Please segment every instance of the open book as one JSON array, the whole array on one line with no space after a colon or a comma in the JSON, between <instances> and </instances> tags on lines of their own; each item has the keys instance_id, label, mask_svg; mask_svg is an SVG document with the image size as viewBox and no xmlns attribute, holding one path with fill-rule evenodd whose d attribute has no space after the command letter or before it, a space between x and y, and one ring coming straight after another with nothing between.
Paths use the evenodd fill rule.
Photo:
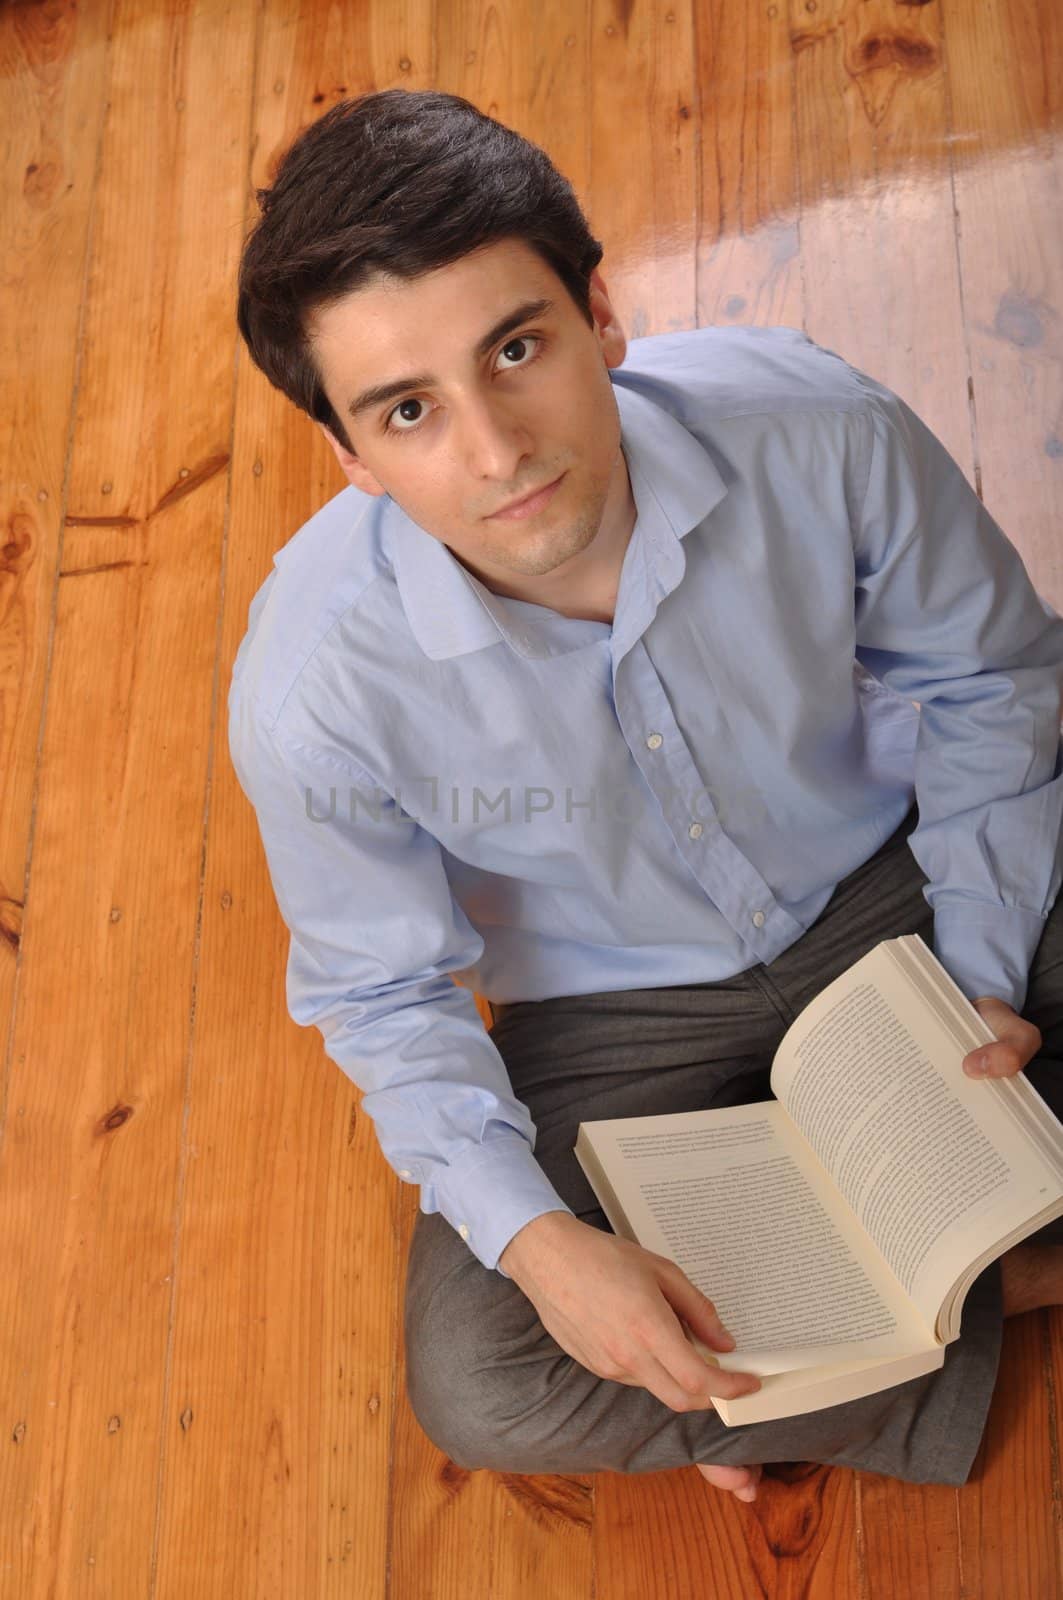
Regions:
<instances>
[{"instance_id":1,"label":"open book","mask_svg":"<svg viewBox=\"0 0 1063 1600\"><path fill-rule=\"evenodd\" d=\"M826 1407L884 1389L943 1366L945 1345L960 1336L963 1301L974 1280L993 1260L1063 1212L1063 1126L1025 1076L973 1080L961 1070L963 1057L995 1036L919 936L885 940L824 989L789 1027L774 1056L770 1079L774 1100L720 1109L583 1122L574 1149L614 1232L674 1261L711 1301L736 1341L734 1351L714 1352L686 1327L686 1335L709 1363L757 1374L763 1386L755 1394L713 1403L727 1426L778 1418Z\"/></svg>"}]
</instances>

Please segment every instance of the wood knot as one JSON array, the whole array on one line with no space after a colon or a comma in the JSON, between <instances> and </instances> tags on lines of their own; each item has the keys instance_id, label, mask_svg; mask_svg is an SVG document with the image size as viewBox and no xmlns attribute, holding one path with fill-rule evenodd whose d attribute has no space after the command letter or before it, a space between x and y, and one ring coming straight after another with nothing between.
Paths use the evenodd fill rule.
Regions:
<instances>
[{"instance_id":1,"label":"wood knot","mask_svg":"<svg viewBox=\"0 0 1063 1600\"><path fill-rule=\"evenodd\" d=\"M802 1462L765 1464L764 1477L783 1481L788 1487L788 1493L773 1497L765 1503L766 1521L763 1529L766 1542L773 1554L780 1559L799 1557L807 1552L819 1534L825 1517L825 1493L832 1469L819 1464Z\"/></svg>"},{"instance_id":2,"label":"wood knot","mask_svg":"<svg viewBox=\"0 0 1063 1600\"><path fill-rule=\"evenodd\" d=\"M62 169L58 162L45 160L41 162L31 162L25 167L23 183L23 196L27 203L37 209L45 209L51 204L62 180Z\"/></svg>"},{"instance_id":3,"label":"wood knot","mask_svg":"<svg viewBox=\"0 0 1063 1600\"><path fill-rule=\"evenodd\" d=\"M17 577L28 567L27 554L32 551L34 543L35 525L31 516L26 512L16 511L8 519L7 536L0 548L0 573L6 573Z\"/></svg>"},{"instance_id":4,"label":"wood knot","mask_svg":"<svg viewBox=\"0 0 1063 1600\"><path fill-rule=\"evenodd\" d=\"M0 897L0 942L8 945L13 950L17 951L20 945L24 907L22 902L9 897Z\"/></svg>"},{"instance_id":5,"label":"wood knot","mask_svg":"<svg viewBox=\"0 0 1063 1600\"><path fill-rule=\"evenodd\" d=\"M931 71L937 66L937 51L929 41L902 33L881 36L872 34L858 41L853 52L854 70L858 73L894 64L904 70L916 73Z\"/></svg>"},{"instance_id":6,"label":"wood knot","mask_svg":"<svg viewBox=\"0 0 1063 1600\"><path fill-rule=\"evenodd\" d=\"M133 1114L133 1107L126 1105L117 1105L101 1119L98 1125L98 1132L107 1133L114 1131L130 1119Z\"/></svg>"}]
</instances>

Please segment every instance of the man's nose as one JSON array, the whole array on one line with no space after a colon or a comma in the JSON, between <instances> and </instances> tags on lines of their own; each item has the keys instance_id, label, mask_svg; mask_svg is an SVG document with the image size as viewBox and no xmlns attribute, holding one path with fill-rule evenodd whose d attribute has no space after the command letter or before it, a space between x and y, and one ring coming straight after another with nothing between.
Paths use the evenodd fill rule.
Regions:
<instances>
[{"instance_id":1,"label":"man's nose","mask_svg":"<svg viewBox=\"0 0 1063 1600\"><path fill-rule=\"evenodd\" d=\"M521 461L533 453L533 440L526 426L505 403L495 398L473 397L464 408L461 421L462 444L466 465L472 476L491 480L501 486L512 498L521 492L519 482Z\"/></svg>"}]
</instances>

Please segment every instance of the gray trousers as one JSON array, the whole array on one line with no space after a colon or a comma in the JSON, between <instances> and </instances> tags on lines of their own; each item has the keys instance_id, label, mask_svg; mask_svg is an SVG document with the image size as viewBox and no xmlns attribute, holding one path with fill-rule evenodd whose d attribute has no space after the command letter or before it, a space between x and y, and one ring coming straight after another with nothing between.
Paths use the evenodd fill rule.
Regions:
<instances>
[{"instance_id":1,"label":"gray trousers","mask_svg":"<svg viewBox=\"0 0 1063 1600\"><path fill-rule=\"evenodd\" d=\"M943 1369L861 1399L791 1418L726 1428L713 1409L677 1413L644 1388L600 1378L564 1351L544 1328L533 1305L516 1283L483 1266L441 1213L418 1214L408 1258L404 1318L408 1396L425 1433L459 1466L525 1474L658 1471L698 1463L740 1464L797 1461L843 1465L917 1482L964 1483L980 1443L998 1368L1002 1325L1000 1267L996 1261L976 1280L964 1304L960 1338L946 1347ZM921 891L927 881L906 843L917 814L914 808L900 829L870 860L840 882L818 921L780 957L724 981L563 997L495 1006L492 1038L536 1127L535 1157L579 1220L608 1232L610 1227L572 1151L580 1121L683 1111L769 1099L771 1058L790 1022L823 987L884 938L918 932L932 949L932 912ZM1063 1119L1063 895L1050 916L1033 963L1024 1015L1041 1029L1044 1049L1025 1070L1032 1084ZM1041 1243L1063 1239L1062 1218L1032 1237Z\"/></svg>"}]
</instances>

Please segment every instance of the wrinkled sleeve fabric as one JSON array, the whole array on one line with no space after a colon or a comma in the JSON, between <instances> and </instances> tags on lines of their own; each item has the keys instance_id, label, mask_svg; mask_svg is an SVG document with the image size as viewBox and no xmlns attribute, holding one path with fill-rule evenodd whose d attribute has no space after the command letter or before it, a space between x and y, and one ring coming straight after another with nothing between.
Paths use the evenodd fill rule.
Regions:
<instances>
[{"instance_id":1,"label":"wrinkled sleeve fabric","mask_svg":"<svg viewBox=\"0 0 1063 1600\"><path fill-rule=\"evenodd\" d=\"M402 1179L420 1184L420 1210L442 1213L485 1267L506 1275L497 1258L520 1228L545 1211L568 1210L534 1157L535 1129L525 1106L514 1097L507 1070L479 1015L473 995L448 976L478 961L484 942L453 899L437 842L364 772L346 768L272 727L254 699L234 691L230 699L229 746L237 777L256 814L274 894L291 937L286 972L286 1004L294 1022L319 1028L326 1053L364 1093L363 1108L373 1120L382 1154Z\"/></svg>"},{"instance_id":2,"label":"wrinkled sleeve fabric","mask_svg":"<svg viewBox=\"0 0 1063 1600\"><path fill-rule=\"evenodd\" d=\"M1063 796L1060 751L1063 621L1035 592L1021 558L939 440L903 400L864 374L857 374L867 393L866 488L855 533L856 655L870 672L921 706L913 776L920 819L908 842L928 881L923 893L934 912L934 952L969 1000L996 995L1021 1012L1026 997L1030 964L1060 887Z\"/></svg>"}]
</instances>

